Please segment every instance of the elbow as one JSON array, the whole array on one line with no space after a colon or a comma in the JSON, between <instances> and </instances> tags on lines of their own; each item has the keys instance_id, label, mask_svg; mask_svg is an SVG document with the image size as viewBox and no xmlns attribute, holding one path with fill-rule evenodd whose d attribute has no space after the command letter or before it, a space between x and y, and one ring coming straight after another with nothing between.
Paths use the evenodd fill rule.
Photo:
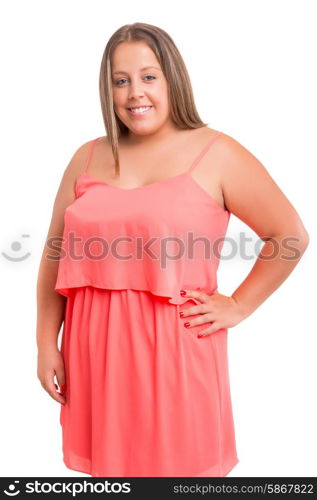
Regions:
<instances>
[{"instance_id":1,"label":"elbow","mask_svg":"<svg viewBox=\"0 0 317 500\"><path fill-rule=\"evenodd\" d=\"M298 250L299 248L302 252L302 253L306 250L308 246L310 241L310 237L308 232L305 226L299 216L294 224L294 221L290 223L289 234L291 234L296 239Z\"/></svg>"},{"instance_id":2,"label":"elbow","mask_svg":"<svg viewBox=\"0 0 317 500\"><path fill-rule=\"evenodd\" d=\"M305 229L304 237L303 235L302 240L304 247L304 251L305 251L309 244L310 240L309 234Z\"/></svg>"},{"instance_id":3,"label":"elbow","mask_svg":"<svg viewBox=\"0 0 317 500\"><path fill-rule=\"evenodd\" d=\"M289 228L278 233L271 239L275 238L281 241L288 246L289 242L290 243L295 246L296 250L302 255L306 250L309 244L310 240L309 234L304 226L298 227L291 226L293 229Z\"/></svg>"},{"instance_id":4,"label":"elbow","mask_svg":"<svg viewBox=\"0 0 317 500\"><path fill-rule=\"evenodd\" d=\"M310 240L309 234L305 227L304 226L301 230L296 233L296 236L298 244L298 249L299 247L301 251L303 254L306 250L309 244Z\"/></svg>"}]
</instances>

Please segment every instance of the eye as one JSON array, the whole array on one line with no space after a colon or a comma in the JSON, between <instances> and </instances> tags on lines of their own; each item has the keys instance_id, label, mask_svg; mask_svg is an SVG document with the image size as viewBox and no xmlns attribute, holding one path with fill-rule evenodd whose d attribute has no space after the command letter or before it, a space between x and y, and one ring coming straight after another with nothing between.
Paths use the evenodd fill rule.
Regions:
<instances>
[{"instance_id":1,"label":"eye","mask_svg":"<svg viewBox=\"0 0 317 500\"><path fill-rule=\"evenodd\" d=\"M156 79L156 77L152 75L146 75L146 77L150 77L154 79Z\"/></svg>"},{"instance_id":2,"label":"eye","mask_svg":"<svg viewBox=\"0 0 317 500\"><path fill-rule=\"evenodd\" d=\"M127 79L123 78L121 79L120 79L114 82L115 85L118 86L123 86L119 83L126 80ZM156 77L152 75L146 75L145 78L148 78L149 77L153 79L156 79ZM151 79L150 81L152 81Z\"/></svg>"},{"instance_id":3,"label":"eye","mask_svg":"<svg viewBox=\"0 0 317 500\"><path fill-rule=\"evenodd\" d=\"M120 86L119 82L123 81L124 80L126 79L121 79L119 80L118 80L114 82L116 86Z\"/></svg>"}]
</instances>

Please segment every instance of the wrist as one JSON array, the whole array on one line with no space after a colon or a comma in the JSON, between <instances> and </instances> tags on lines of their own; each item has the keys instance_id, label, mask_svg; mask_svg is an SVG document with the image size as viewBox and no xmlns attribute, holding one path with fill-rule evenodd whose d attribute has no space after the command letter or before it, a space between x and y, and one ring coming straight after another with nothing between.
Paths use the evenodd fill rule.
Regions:
<instances>
[{"instance_id":1,"label":"wrist","mask_svg":"<svg viewBox=\"0 0 317 500\"><path fill-rule=\"evenodd\" d=\"M240 299L237 298L234 293L229 297L234 301L234 302L236 306L238 313L241 319L242 320L249 316L252 312L247 306L247 305L241 302Z\"/></svg>"},{"instance_id":2,"label":"wrist","mask_svg":"<svg viewBox=\"0 0 317 500\"><path fill-rule=\"evenodd\" d=\"M38 352L39 354L44 351L46 352L52 350L58 350L58 346L56 342L52 341L45 340L45 341L42 340L37 342L37 346Z\"/></svg>"}]
</instances>

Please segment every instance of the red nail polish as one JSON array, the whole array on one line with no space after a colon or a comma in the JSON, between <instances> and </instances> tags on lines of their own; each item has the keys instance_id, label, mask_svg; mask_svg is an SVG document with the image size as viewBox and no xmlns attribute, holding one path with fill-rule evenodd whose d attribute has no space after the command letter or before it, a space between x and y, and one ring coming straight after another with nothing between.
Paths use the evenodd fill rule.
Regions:
<instances>
[{"instance_id":1,"label":"red nail polish","mask_svg":"<svg viewBox=\"0 0 317 500\"><path fill-rule=\"evenodd\" d=\"M186 291L185 290L181 290L180 293L180 295L184 296L185 294L186 296Z\"/></svg>"},{"instance_id":2,"label":"red nail polish","mask_svg":"<svg viewBox=\"0 0 317 500\"><path fill-rule=\"evenodd\" d=\"M185 325L184 326L187 328L191 325L189 324L191 323L187 322L183 324Z\"/></svg>"},{"instance_id":3,"label":"red nail polish","mask_svg":"<svg viewBox=\"0 0 317 500\"><path fill-rule=\"evenodd\" d=\"M182 316L183 318L184 314L183 311L182 311L179 313L181 318Z\"/></svg>"},{"instance_id":4,"label":"red nail polish","mask_svg":"<svg viewBox=\"0 0 317 500\"><path fill-rule=\"evenodd\" d=\"M197 338L203 338L204 336L199 334L198 333Z\"/></svg>"}]
</instances>

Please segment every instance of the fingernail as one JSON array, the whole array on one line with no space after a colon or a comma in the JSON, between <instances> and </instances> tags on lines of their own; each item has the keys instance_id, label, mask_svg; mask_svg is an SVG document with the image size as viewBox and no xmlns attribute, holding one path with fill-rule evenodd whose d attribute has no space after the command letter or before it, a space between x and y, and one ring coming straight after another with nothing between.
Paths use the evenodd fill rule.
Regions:
<instances>
[{"instance_id":1,"label":"fingernail","mask_svg":"<svg viewBox=\"0 0 317 500\"><path fill-rule=\"evenodd\" d=\"M179 313L181 318L182 317L184 316L184 313L182 311Z\"/></svg>"},{"instance_id":2,"label":"fingernail","mask_svg":"<svg viewBox=\"0 0 317 500\"><path fill-rule=\"evenodd\" d=\"M186 328L190 327L190 323L189 322L185 322L187 323L184 323L184 325Z\"/></svg>"},{"instance_id":3,"label":"fingernail","mask_svg":"<svg viewBox=\"0 0 317 500\"><path fill-rule=\"evenodd\" d=\"M180 295L184 296L185 294L186 296L186 291L185 290L181 290L180 293Z\"/></svg>"},{"instance_id":4,"label":"fingernail","mask_svg":"<svg viewBox=\"0 0 317 500\"><path fill-rule=\"evenodd\" d=\"M197 338L203 338L204 336L199 334L198 333Z\"/></svg>"}]
</instances>

